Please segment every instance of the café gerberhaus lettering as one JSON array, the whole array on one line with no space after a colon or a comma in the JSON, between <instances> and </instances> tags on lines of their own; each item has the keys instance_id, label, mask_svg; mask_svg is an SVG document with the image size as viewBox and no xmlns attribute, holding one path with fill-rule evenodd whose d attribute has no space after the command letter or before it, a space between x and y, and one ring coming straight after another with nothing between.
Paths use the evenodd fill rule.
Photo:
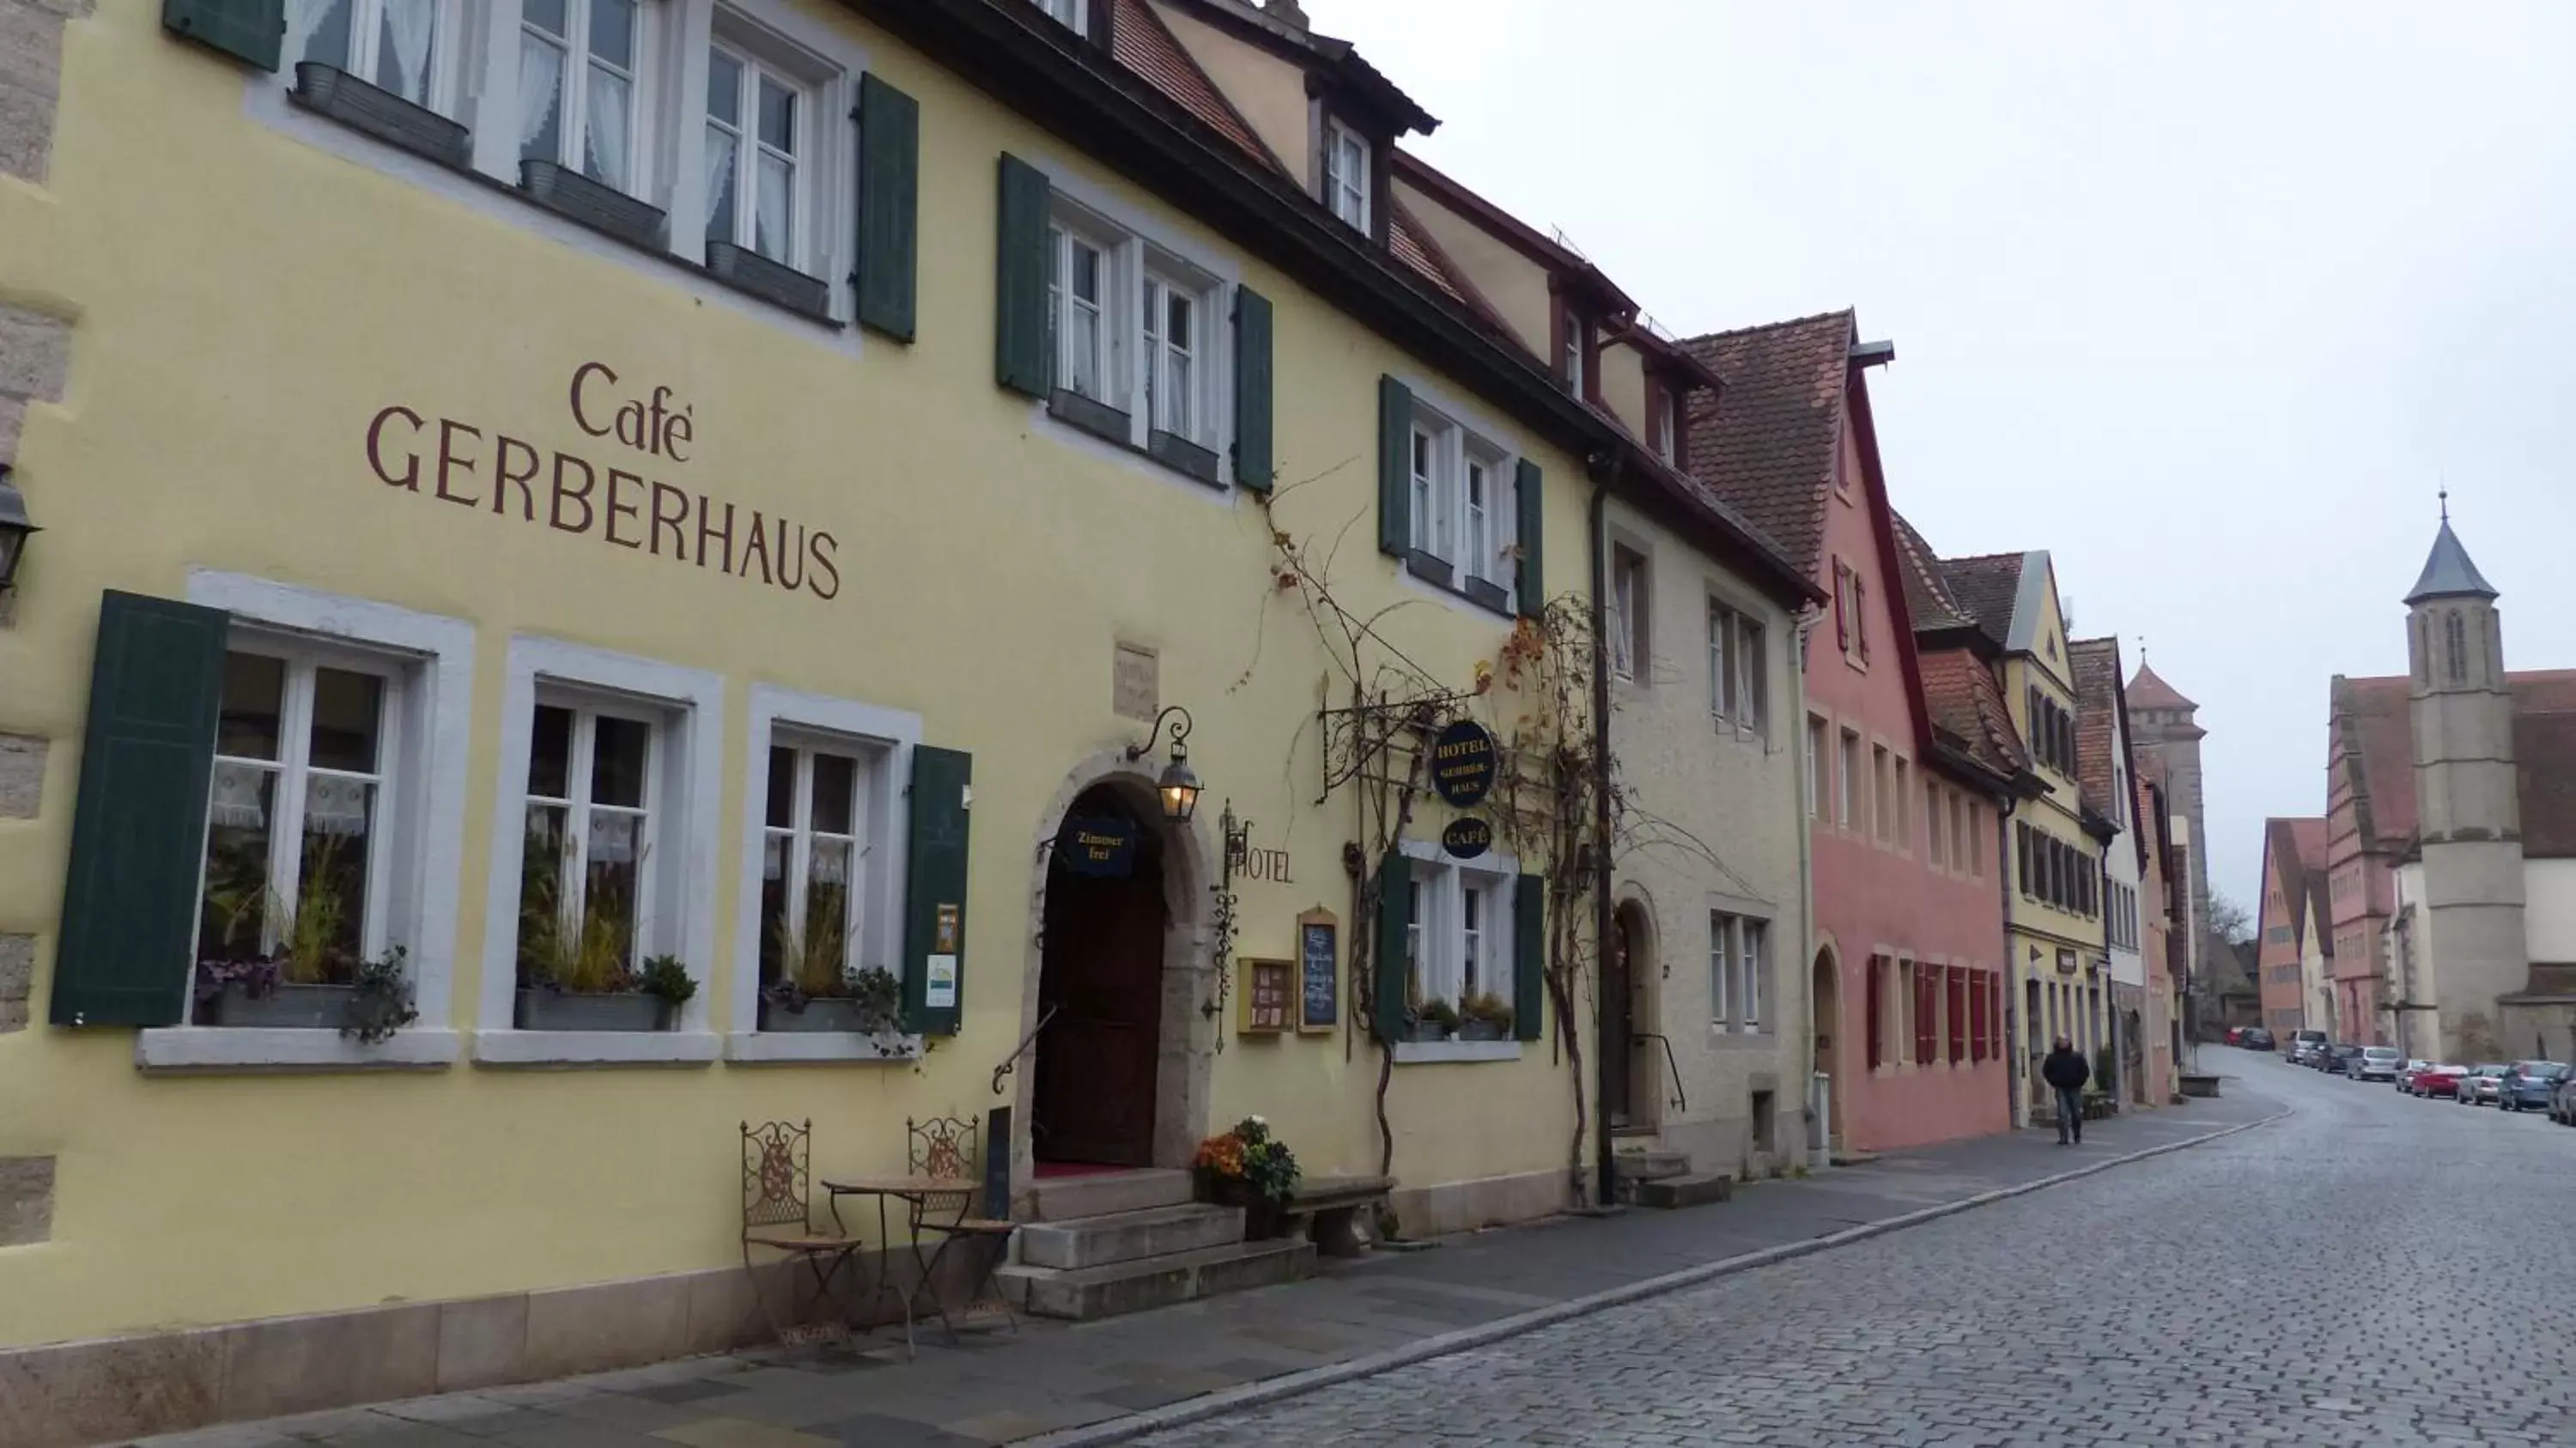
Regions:
<instances>
[{"instance_id":1,"label":"caf\u00e9 gerberhaus lettering","mask_svg":"<svg viewBox=\"0 0 2576 1448\"><path fill-rule=\"evenodd\" d=\"M831 601L841 592L835 535L639 471L687 465L696 446L694 406L680 402L667 386L632 387L604 362L587 361L570 375L566 399L572 423L598 447L616 446L654 462L549 447L497 430L391 403L373 416L364 436L368 463L383 484L579 536L597 537L612 545Z\"/></svg>"}]
</instances>

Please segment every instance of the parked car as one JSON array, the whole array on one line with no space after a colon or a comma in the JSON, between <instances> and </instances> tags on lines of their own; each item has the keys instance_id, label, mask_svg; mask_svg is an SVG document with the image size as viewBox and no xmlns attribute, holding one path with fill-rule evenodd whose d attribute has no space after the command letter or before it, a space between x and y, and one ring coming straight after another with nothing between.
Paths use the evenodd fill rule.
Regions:
<instances>
[{"instance_id":1,"label":"parked car","mask_svg":"<svg viewBox=\"0 0 2576 1448\"><path fill-rule=\"evenodd\" d=\"M2576 1125L2576 1072L2561 1080L2553 1092L2549 1115L2552 1119L2563 1125Z\"/></svg>"},{"instance_id":2,"label":"parked car","mask_svg":"<svg viewBox=\"0 0 2576 1448\"><path fill-rule=\"evenodd\" d=\"M2292 1031L2288 1039L2290 1058L2294 1064L2315 1064L2313 1057L2315 1052L2321 1052L2328 1043L2325 1033L2320 1030L2300 1029Z\"/></svg>"},{"instance_id":3,"label":"parked car","mask_svg":"<svg viewBox=\"0 0 2576 1448\"><path fill-rule=\"evenodd\" d=\"M2542 1060L2526 1060L2515 1063L2498 1081L2497 1103L2502 1109L2517 1113L2533 1109L2548 1110L2553 1104L2557 1086L2569 1076L2570 1068L2564 1063Z\"/></svg>"},{"instance_id":4,"label":"parked car","mask_svg":"<svg viewBox=\"0 0 2576 1448\"><path fill-rule=\"evenodd\" d=\"M2240 1044L2246 1049L2268 1052L2275 1049L2276 1042L2271 1032L2261 1027L2243 1028Z\"/></svg>"},{"instance_id":5,"label":"parked car","mask_svg":"<svg viewBox=\"0 0 2576 1448\"><path fill-rule=\"evenodd\" d=\"M2506 1063L2482 1063L2472 1067L2459 1083L2455 1099L2461 1104L2471 1106L2494 1103L2497 1099L2497 1082L2511 1067Z\"/></svg>"},{"instance_id":6,"label":"parked car","mask_svg":"<svg viewBox=\"0 0 2576 1448\"><path fill-rule=\"evenodd\" d=\"M2238 1046L2243 1044L2243 1036L2249 1028L2238 1026L2231 1026L2226 1029L2225 1038L2225 1045Z\"/></svg>"},{"instance_id":7,"label":"parked car","mask_svg":"<svg viewBox=\"0 0 2576 1448\"><path fill-rule=\"evenodd\" d=\"M2409 1059L2401 1066L2394 1079L2393 1083L2400 1092L2412 1094L2414 1080L2417 1073L2429 1067L2432 1063L2416 1059Z\"/></svg>"},{"instance_id":8,"label":"parked car","mask_svg":"<svg viewBox=\"0 0 2576 1448\"><path fill-rule=\"evenodd\" d=\"M2459 1087L2467 1072L2467 1068L2459 1064L2437 1063L2424 1066L2415 1073L2408 1085L2409 1093L2421 1098L2455 1098Z\"/></svg>"},{"instance_id":9,"label":"parked car","mask_svg":"<svg viewBox=\"0 0 2576 1448\"><path fill-rule=\"evenodd\" d=\"M2351 1075L2353 1066L2358 1062L2365 1048L2349 1043L2336 1043L2328 1047L2321 1068L2331 1075Z\"/></svg>"},{"instance_id":10,"label":"parked car","mask_svg":"<svg viewBox=\"0 0 2576 1448\"><path fill-rule=\"evenodd\" d=\"M2374 1046L2363 1048L2357 1057L2350 1059L2347 1064L2347 1074L2360 1081L2393 1081L2402 1063L2398 1052L2393 1048Z\"/></svg>"}]
</instances>

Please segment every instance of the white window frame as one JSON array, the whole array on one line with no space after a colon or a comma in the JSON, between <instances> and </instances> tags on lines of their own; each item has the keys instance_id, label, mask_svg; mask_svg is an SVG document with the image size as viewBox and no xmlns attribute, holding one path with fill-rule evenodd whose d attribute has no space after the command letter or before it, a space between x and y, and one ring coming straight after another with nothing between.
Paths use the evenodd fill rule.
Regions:
<instances>
[{"instance_id":1,"label":"white window frame","mask_svg":"<svg viewBox=\"0 0 2576 1448\"><path fill-rule=\"evenodd\" d=\"M1733 948L1731 938L1735 915L1713 908L1709 913L1710 944L1709 949L1711 992L1710 1020L1714 1029L1724 1033L1732 1028Z\"/></svg>"},{"instance_id":2,"label":"white window frame","mask_svg":"<svg viewBox=\"0 0 2576 1448\"><path fill-rule=\"evenodd\" d=\"M1037 7L1050 18L1079 34L1087 34L1088 0L1033 0Z\"/></svg>"},{"instance_id":3,"label":"white window frame","mask_svg":"<svg viewBox=\"0 0 2576 1448\"><path fill-rule=\"evenodd\" d=\"M1710 700L1713 723L1720 734L1731 733L1742 739L1765 740L1768 734L1768 630L1750 614L1712 590L1708 599Z\"/></svg>"},{"instance_id":4,"label":"white window frame","mask_svg":"<svg viewBox=\"0 0 2576 1448\"><path fill-rule=\"evenodd\" d=\"M1847 831L1854 828L1856 808L1858 804L1856 778L1860 772L1862 739L1858 732L1845 726L1837 735L1837 827Z\"/></svg>"},{"instance_id":5,"label":"white window frame","mask_svg":"<svg viewBox=\"0 0 2576 1448\"><path fill-rule=\"evenodd\" d=\"M567 34L558 36L538 28L522 0L506 51L515 58L529 41L561 49L564 58L558 74L558 141L555 154L534 159L552 160L570 171L589 176L585 161L591 97L590 72L596 65L615 73L615 66L603 66L588 47L595 0L564 0ZM658 148L663 63L656 0L633 0L634 54L623 77L628 83L629 109L625 183L614 188L628 195L648 199L659 194L659 180L652 163ZM522 112L527 98L514 92L514 103ZM521 114L517 133L526 135L526 117Z\"/></svg>"},{"instance_id":6,"label":"white window frame","mask_svg":"<svg viewBox=\"0 0 2576 1448\"><path fill-rule=\"evenodd\" d=\"M541 637L513 637L506 658L483 962L472 1055L481 1065L602 1065L709 1062L719 1054L720 1041L710 1028L709 986L715 956L714 899L724 706L722 675ZM676 954L701 990L682 1008L676 1030L649 1032L520 1031L513 1028L526 792L536 706L577 700L592 708L656 718L659 730L646 796L655 801L654 855L645 861L639 888L638 956Z\"/></svg>"},{"instance_id":7,"label":"white window frame","mask_svg":"<svg viewBox=\"0 0 2576 1448\"><path fill-rule=\"evenodd\" d=\"M924 1048L920 1036L758 1031L760 901L770 746L776 742L861 754L869 778L863 788L866 816L857 822L874 847L861 861L864 886L852 892L865 922L855 948L861 965L882 967L902 981L906 973L903 936L910 804L906 784L923 733L920 715L863 702L815 695L766 684L753 684L748 702L743 839L733 945L734 967L728 989L732 1026L725 1038L724 1055L737 1062L896 1061L918 1058Z\"/></svg>"},{"instance_id":8,"label":"white window frame","mask_svg":"<svg viewBox=\"0 0 2576 1448\"><path fill-rule=\"evenodd\" d=\"M1442 401L1427 400L1417 390L1408 455L1408 547L1449 567L1449 583L1439 591L1463 598L1468 580L1480 581L1501 592L1505 610L1517 608L1517 569L1513 563L1518 521L1518 454L1496 440L1496 433ZM1486 498L1480 515L1471 498L1472 472L1484 474ZM1408 565L1408 575L1436 588L1435 579L1415 576Z\"/></svg>"},{"instance_id":9,"label":"white window frame","mask_svg":"<svg viewBox=\"0 0 2576 1448\"><path fill-rule=\"evenodd\" d=\"M1335 217L1365 235L1373 234L1373 155L1370 142L1339 120L1328 118L1324 128L1323 197L1326 207ZM1346 160L1346 147L1353 159ZM1349 172L1356 165L1356 178Z\"/></svg>"},{"instance_id":10,"label":"white window frame","mask_svg":"<svg viewBox=\"0 0 2576 1448\"><path fill-rule=\"evenodd\" d=\"M1517 857L1493 852L1465 862L1449 856L1437 841L1404 840L1398 848L1410 864L1411 905L1408 940L1412 986L1424 1000L1444 1000L1455 1006L1463 1004L1465 955L1465 891L1471 882L1482 896L1480 991L1512 1000L1515 977ZM1507 1041L1400 1042L1395 1045L1397 1062L1518 1059L1523 1042Z\"/></svg>"},{"instance_id":11,"label":"white window frame","mask_svg":"<svg viewBox=\"0 0 2576 1448\"><path fill-rule=\"evenodd\" d=\"M1949 825L1946 801L1948 793L1941 784L1927 776L1924 781L1926 805L1926 862L1934 871L1948 871L1948 865Z\"/></svg>"},{"instance_id":12,"label":"white window frame","mask_svg":"<svg viewBox=\"0 0 2576 1448\"><path fill-rule=\"evenodd\" d=\"M1738 917L1735 930L1739 960L1738 994L1739 1017L1736 1028L1741 1033L1751 1035L1767 1034L1769 1028L1764 1024L1770 953L1769 943L1770 921L1760 916L1746 915Z\"/></svg>"},{"instance_id":13,"label":"white window frame","mask_svg":"<svg viewBox=\"0 0 2576 1448\"><path fill-rule=\"evenodd\" d=\"M1516 482L1505 472L1505 460L1494 448L1460 429L1460 474L1457 495L1460 520L1458 569L1465 577L1486 582L1509 594L1514 591L1517 570L1506 568L1505 543L1516 522ZM1480 506L1475 499L1475 481L1480 472L1484 482L1484 501Z\"/></svg>"},{"instance_id":14,"label":"white window frame","mask_svg":"<svg viewBox=\"0 0 2576 1448\"><path fill-rule=\"evenodd\" d=\"M1654 393L1649 423L1650 443L1657 457L1667 466L1677 466L1677 448L1679 403L1676 394L1667 386L1659 386Z\"/></svg>"},{"instance_id":15,"label":"white window frame","mask_svg":"<svg viewBox=\"0 0 2576 1448\"><path fill-rule=\"evenodd\" d=\"M449 1023L471 718L475 631L471 623L368 600L315 591L240 574L198 568L188 575L186 601L230 614L247 653L274 639L354 658L399 661L403 688L383 703L378 830L386 838L386 868L370 876L371 896L382 880L384 908L372 912L383 948L405 947L419 1020L382 1043L364 1046L329 1030L175 1026L138 1031L134 1062L143 1072L436 1069L455 1060L461 1040Z\"/></svg>"},{"instance_id":16,"label":"white window frame","mask_svg":"<svg viewBox=\"0 0 2576 1448\"><path fill-rule=\"evenodd\" d=\"M735 190L735 213L724 237L708 237L714 198L702 194L698 208L701 248L719 239L756 254L760 159L776 150L759 136L757 126L764 81L792 95L794 108L789 149L784 155L789 167L786 255L767 258L810 276L822 274L810 257L818 248L816 194L827 189L816 184L815 154L821 129L817 118L830 87L799 66L781 63L780 52L740 33L740 27L720 24L707 46L707 66L718 52L740 68L736 115L720 118L706 108L705 85L699 86L699 114L694 134L699 146L697 165L703 187L714 128L725 129L735 156L728 175Z\"/></svg>"},{"instance_id":17,"label":"white window frame","mask_svg":"<svg viewBox=\"0 0 2576 1448\"><path fill-rule=\"evenodd\" d=\"M1568 392L1579 398L1585 396L1586 378L1586 329L1582 315L1571 307L1560 308L1560 323L1563 333L1561 364Z\"/></svg>"},{"instance_id":18,"label":"white window frame","mask_svg":"<svg viewBox=\"0 0 2576 1448\"><path fill-rule=\"evenodd\" d=\"M453 119L459 109L460 91L459 76L478 47L478 37L468 32L464 0L427 0L433 23L422 97L403 97ZM350 0L350 51L338 60L316 57L371 85L377 84L380 36L387 0ZM300 10L317 16L329 8L329 0L311 0L309 8L289 0L279 68L285 87L293 87L295 66L307 58L292 31ZM399 95L393 87L379 87Z\"/></svg>"},{"instance_id":19,"label":"white window frame","mask_svg":"<svg viewBox=\"0 0 2576 1448\"><path fill-rule=\"evenodd\" d=\"M1190 351L1187 431L1161 430L1218 455L1217 485L1232 485L1233 292L1239 269L1126 207L1083 177L1043 160L1035 163L1050 179L1053 202L1049 217L1049 328L1056 390L1071 392L1067 324L1070 249L1076 239L1101 255L1098 361L1102 395L1080 394L1127 416L1126 459L1144 459L1151 445L1171 359L1162 337L1164 308L1150 330L1144 321L1147 298L1175 292L1191 301L1196 332ZM1082 447L1116 447L1116 442L1050 417L1046 426ZM1190 477L1185 484L1204 496L1205 481ZM1172 469L1149 461L1152 472L1170 477Z\"/></svg>"},{"instance_id":20,"label":"white window frame","mask_svg":"<svg viewBox=\"0 0 2576 1448\"><path fill-rule=\"evenodd\" d=\"M1613 541L1611 548L1611 664L1614 677L1628 683L1641 683L1652 651L1647 616L1651 598L1651 561L1645 552Z\"/></svg>"},{"instance_id":21,"label":"white window frame","mask_svg":"<svg viewBox=\"0 0 2576 1448\"><path fill-rule=\"evenodd\" d=\"M1746 908L1744 903L1731 900L1711 906L1709 913L1710 936L1711 1028L1718 1035L1760 1036L1772 1029L1764 1024L1769 969L1771 917Z\"/></svg>"},{"instance_id":22,"label":"white window frame","mask_svg":"<svg viewBox=\"0 0 2576 1448\"><path fill-rule=\"evenodd\" d=\"M1828 784L1832 767L1827 757L1831 731L1829 721L1820 715L1809 714L1805 733L1806 801L1810 818L1820 824L1827 822L1830 804Z\"/></svg>"},{"instance_id":23,"label":"white window frame","mask_svg":"<svg viewBox=\"0 0 2576 1448\"><path fill-rule=\"evenodd\" d=\"M636 819L634 844L636 889L626 969L640 971L644 961L664 951L665 928L659 912L667 870L659 838L668 806L663 776L666 766L668 710L588 690L541 684L532 709L556 709L571 715L567 740L565 794L541 797L527 785L524 770L516 815L523 827L529 808L542 805L563 810L566 848L558 884L565 907L588 920L586 891L593 815ZM638 725L646 730L638 805L603 804L593 796L598 729L603 720Z\"/></svg>"},{"instance_id":24,"label":"white window frame","mask_svg":"<svg viewBox=\"0 0 2576 1448\"><path fill-rule=\"evenodd\" d=\"M1156 265L1150 252L1146 259L1139 319L1141 338L1139 369L1147 435L1160 432L1203 446L1213 447L1207 422L1210 412L1205 400L1213 289L1208 283L1190 281ZM1192 334L1186 343L1176 343L1170 333L1170 307L1175 300L1186 302ZM1173 406L1181 408L1180 427L1168 425ZM1184 373L1186 380L1175 383L1175 367Z\"/></svg>"}]
</instances>

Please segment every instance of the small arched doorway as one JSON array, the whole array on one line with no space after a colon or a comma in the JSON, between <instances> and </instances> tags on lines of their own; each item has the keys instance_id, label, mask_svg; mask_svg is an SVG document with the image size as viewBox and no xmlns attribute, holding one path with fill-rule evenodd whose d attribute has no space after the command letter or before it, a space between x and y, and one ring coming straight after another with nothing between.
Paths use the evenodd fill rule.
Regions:
<instances>
[{"instance_id":1,"label":"small arched doorway","mask_svg":"<svg viewBox=\"0 0 2576 1448\"><path fill-rule=\"evenodd\" d=\"M1816 1070L1828 1077L1828 1146L1844 1141L1847 1106L1845 1099L1845 1076L1841 1069L1838 967L1831 946L1819 949L1813 964L1812 990Z\"/></svg>"},{"instance_id":2,"label":"small arched doorway","mask_svg":"<svg viewBox=\"0 0 2576 1448\"><path fill-rule=\"evenodd\" d=\"M1045 1025L1034 1044L1031 1114L1031 1151L1038 1162L1141 1167L1153 1164L1167 928L1163 831L1114 786L1101 783L1081 792L1067 813L1067 834L1089 826L1099 835L1123 835L1128 844L1097 865L1060 841L1048 856L1038 1008Z\"/></svg>"},{"instance_id":3,"label":"small arched doorway","mask_svg":"<svg viewBox=\"0 0 2576 1448\"><path fill-rule=\"evenodd\" d=\"M1639 1077L1651 1063L1643 1059L1638 1033L1642 1028L1637 1005L1640 976L1652 968L1651 930L1641 905L1632 899L1622 903L1614 913L1611 949L1607 952L1602 983L1601 1059L1599 1073L1606 1115L1613 1129L1652 1126L1656 1096L1651 1082L1640 1089Z\"/></svg>"}]
</instances>

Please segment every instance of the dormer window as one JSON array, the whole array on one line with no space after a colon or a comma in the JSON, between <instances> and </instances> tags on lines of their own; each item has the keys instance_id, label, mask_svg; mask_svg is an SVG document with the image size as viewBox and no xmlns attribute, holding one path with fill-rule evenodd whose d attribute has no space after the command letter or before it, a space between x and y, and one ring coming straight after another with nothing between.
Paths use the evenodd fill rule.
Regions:
<instances>
[{"instance_id":1,"label":"dormer window","mask_svg":"<svg viewBox=\"0 0 2576 1448\"><path fill-rule=\"evenodd\" d=\"M1079 34L1088 34L1088 0L1036 0L1038 7L1051 18Z\"/></svg>"},{"instance_id":2,"label":"dormer window","mask_svg":"<svg viewBox=\"0 0 2576 1448\"><path fill-rule=\"evenodd\" d=\"M1563 337L1562 377L1569 391L1577 397L1585 396L1585 368L1588 338L1583 318L1569 307L1563 311L1560 322Z\"/></svg>"},{"instance_id":3,"label":"dormer window","mask_svg":"<svg viewBox=\"0 0 2576 1448\"><path fill-rule=\"evenodd\" d=\"M1369 142L1336 119L1327 123L1324 201L1334 216L1365 235L1372 233L1371 179L1372 169Z\"/></svg>"},{"instance_id":4,"label":"dormer window","mask_svg":"<svg viewBox=\"0 0 2576 1448\"><path fill-rule=\"evenodd\" d=\"M1669 388L1657 387L1650 391L1648 428L1650 445L1658 458L1668 466L1678 466L1677 435L1677 398Z\"/></svg>"}]
</instances>

